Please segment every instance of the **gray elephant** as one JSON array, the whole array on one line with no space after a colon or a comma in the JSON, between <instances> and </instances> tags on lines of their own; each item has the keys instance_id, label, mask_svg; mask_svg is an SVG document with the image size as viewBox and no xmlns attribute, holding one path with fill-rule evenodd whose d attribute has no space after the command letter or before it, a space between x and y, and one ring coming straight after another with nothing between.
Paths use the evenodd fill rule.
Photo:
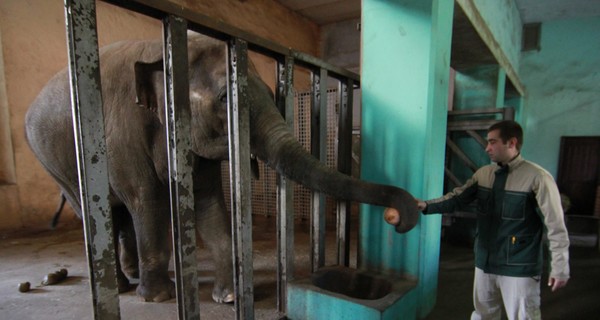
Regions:
<instances>
[{"instance_id":1,"label":"gray elephant","mask_svg":"<svg viewBox=\"0 0 600 320\"><path fill-rule=\"evenodd\" d=\"M122 266L118 266L119 288L126 291L129 282L120 268L132 276L140 276L136 293L147 301L162 301L174 297L174 285L167 272L170 252L167 226L170 222L167 158L164 123L164 96L162 62L162 40L118 42L102 49L100 55L110 190L109 199L115 221L115 235L121 244ZM233 286L230 226L221 187L220 162L228 159L226 50L224 43L197 35L190 35L188 44L191 117L191 144L195 156L193 170L197 232L210 251L216 266L213 299L218 302L229 302L233 300ZM248 77L248 90L251 103L250 118L251 152L281 174L314 190L325 192L336 198L395 208L401 213L402 218L397 230L408 231L417 223L418 217L415 199L407 192L397 187L374 184L349 177L326 167L305 151L292 134L274 104L271 91L252 69ZM67 69L49 80L26 114L26 134L30 147L48 172L57 182L69 202L81 216Z\"/></svg>"}]
</instances>

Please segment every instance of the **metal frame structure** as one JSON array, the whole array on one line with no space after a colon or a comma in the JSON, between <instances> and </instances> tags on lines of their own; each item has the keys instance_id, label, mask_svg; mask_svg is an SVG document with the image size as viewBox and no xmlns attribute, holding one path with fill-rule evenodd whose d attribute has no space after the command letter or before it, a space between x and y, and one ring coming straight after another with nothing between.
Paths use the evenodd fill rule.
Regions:
<instances>
[{"instance_id":1,"label":"metal frame structure","mask_svg":"<svg viewBox=\"0 0 600 320\"><path fill-rule=\"evenodd\" d=\"M306 67L313 73L313 110L317 116L313 119L313 153L324 161L326 142L326 84L329 76L340 81L339 163L337 168L344 173L350 174L352 91L360 82L357 74L329 64L309 55L295 51L187 9L168 1L154 0L104 0L104 1L163 21L163 29L166 105L165 112L167 120L166 131L168 147L173 238L178 314L179 319L199 319L198 284L196 268L196 249L194 204L190 157L191 147L189 140L190 118L187 49L187 29L226 41L228 45L229 104L228 109L231 183L233 246L236 319L254 319L252 260L252 222L250 200L249 104L247 94L248 50L253 50L273 58L278 62L278 73L276 103L289 125L293 128L293 70L295 65ZM111 217L108 195L109 190L103 113L96 110L102 110L101 86L95 0L64 0L68 43L73 115L86 243L95 319L119 319L120 315ZM293 205L290 183L279 176L278 237L278 310L284 315L286 310L285 300L287 282L293 279L293 214L288 214ZM313 204L312 245L313 271L324 265L324 209L324 197L316 193ZM339 203L338 208L338 260L340 264L349 265L349 203Z\"/></svg>"}]
</instances>

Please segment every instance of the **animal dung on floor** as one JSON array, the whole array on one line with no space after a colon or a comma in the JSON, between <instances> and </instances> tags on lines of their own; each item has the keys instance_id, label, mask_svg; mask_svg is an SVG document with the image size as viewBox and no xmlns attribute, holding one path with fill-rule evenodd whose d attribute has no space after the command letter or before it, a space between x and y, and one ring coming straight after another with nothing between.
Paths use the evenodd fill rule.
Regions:
<instances>
[{"instance_id":1,"label":"animal dung on floor","mask_svg":"<svg viewBox=\"0 0 600 320\"><path fill-rule=\"evenodd\" d=\"M48 285L53 285L58 283L66 279L68 274L68 273L67 269L63 268L53 273L50 273L45 276L41 284L45 286Z\"/></svg>"}]
</instances>

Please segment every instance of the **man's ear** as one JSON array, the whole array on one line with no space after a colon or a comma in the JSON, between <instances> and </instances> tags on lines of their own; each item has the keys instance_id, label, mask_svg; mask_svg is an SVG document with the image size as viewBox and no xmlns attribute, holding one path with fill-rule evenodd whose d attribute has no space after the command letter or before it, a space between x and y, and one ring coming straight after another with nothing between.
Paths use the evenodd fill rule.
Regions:
<instances>
[{"instance_id":1,"label":"man's ear","mask_svg":"<svg viewBox=\"0 0 600 320\"><path fill-rule=\"evenodd\" d=\"M164 75L163 70L163 60L162 59L151 63L141 62L139 61L134 64L135 76L136 102L139 106L144 107L154 112L156 112L163 103L164 91L163 79Z\"/></svg>"},{"instance_id":2,"label":"man's ear","mask_svg":"<svg viewBox=\"0 0 600 320\"><path fill-rule=\"evenodd\" d=\"M508 139L508 143L509 147L515 148L515 149L517 148L517 144L518 142L516 137L513 137Z\"/></svg>"}]
</instances>

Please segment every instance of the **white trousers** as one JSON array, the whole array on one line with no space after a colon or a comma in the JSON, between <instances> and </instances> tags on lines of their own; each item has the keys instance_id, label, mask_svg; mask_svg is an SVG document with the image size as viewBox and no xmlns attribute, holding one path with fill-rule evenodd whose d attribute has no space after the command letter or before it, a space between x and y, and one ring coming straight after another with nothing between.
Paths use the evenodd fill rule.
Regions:
<instances>
[{"instance_id":1,"label":"white trousers","mask_svg":"<svg viewBox=\"0 0 600 320\"><path fill-rule=\"evenodd\" d=\"M540 304L540 277L514 277L497 275L484 273L481 269L475 268L474 284L473 289L473 298L475 311L471 314L471 320L500 320L501 318L503 303L508 320L536 320L541 319Z\"/></svg>"}]
</instances>

